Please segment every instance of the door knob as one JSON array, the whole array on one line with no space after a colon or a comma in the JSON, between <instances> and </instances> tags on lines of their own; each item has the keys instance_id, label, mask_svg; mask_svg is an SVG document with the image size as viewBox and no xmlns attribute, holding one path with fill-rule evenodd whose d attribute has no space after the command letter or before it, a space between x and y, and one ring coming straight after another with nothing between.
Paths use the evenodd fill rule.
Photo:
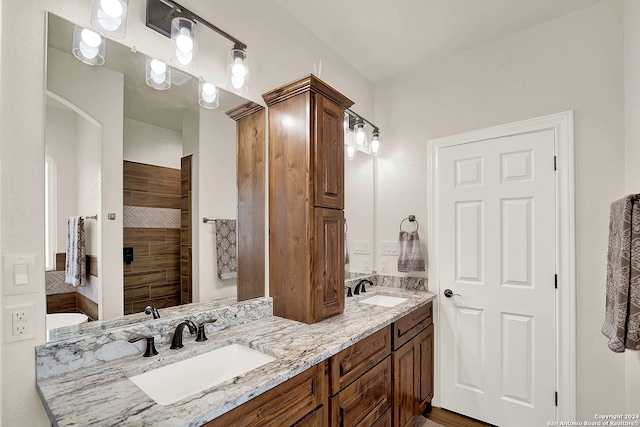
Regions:
<instances>
[{"instance_id":1,"label":"door knob","mask_svg":"<svg viewBox=\"0 0 640 427\"><path fill-rule=\"evenodd\" d=\"M462 295L455 293L450 289L445 289L444 292L445 297L450 298L453 296L462 296Z\"/></svg>"}]
</instances>

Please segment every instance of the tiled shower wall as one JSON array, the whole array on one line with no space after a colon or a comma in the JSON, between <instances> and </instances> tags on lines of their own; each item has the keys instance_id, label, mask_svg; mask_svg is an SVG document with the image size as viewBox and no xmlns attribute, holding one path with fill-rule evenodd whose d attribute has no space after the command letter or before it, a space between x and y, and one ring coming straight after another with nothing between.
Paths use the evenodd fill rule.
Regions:
<instances>
[{"instance_id":1,"label":"tiled shower wall","mask_svg":"<svg viewBox=\"0 0 640 427\"><path fill-rule=\"evenodd\" d=\"M148 304L160 308L181 304L180 263L181 170L128 161L124 161L123 172L123 201L124 247L132 247L134 251L134 261L130 264L124 264L124 313L129 314L143 311Z\"/></svg>"}]
</instances>

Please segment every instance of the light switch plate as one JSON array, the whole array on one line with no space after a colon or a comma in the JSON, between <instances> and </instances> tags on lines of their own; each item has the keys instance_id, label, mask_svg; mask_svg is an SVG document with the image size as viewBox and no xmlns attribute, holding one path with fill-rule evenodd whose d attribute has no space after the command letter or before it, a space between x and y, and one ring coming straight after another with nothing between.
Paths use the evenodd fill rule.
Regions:
<instances>
[{"instance_id":1,"label":"light switch plate","mask_svg":"<svg viewBox=\"0 0 640 427\"><path fill-rule=\"evenodd\" d=\"M382 241L381 244L381 255L386 256L395 256L399 253L397 253L398 242L396 241Z\"/></svg>"},{"instance_id":2,"label":"light switch plate","mask_svg":"<svg viewBox=\"0 0 640 427\"><path fill-rule=\"evenodd\" d=\"M12 254L3 256L2 279L3 294L6 296L33 293L37 293L38 273L36 267L37 254L33 253L27 254Z\"/></svg>"},{"instance_id":3,"label":"light switch plate","mask_svg":"<svg viewBox=\"0 0 640 427\"><path fill-rule=\"evenodd\" d=\"M32 339L36 338L35 327L35 304L28 304L30 305L12 306L7 306L3 307L3 316L4 338L4 343L10 343L23 340Z\"/></svg>"}]
</instances>

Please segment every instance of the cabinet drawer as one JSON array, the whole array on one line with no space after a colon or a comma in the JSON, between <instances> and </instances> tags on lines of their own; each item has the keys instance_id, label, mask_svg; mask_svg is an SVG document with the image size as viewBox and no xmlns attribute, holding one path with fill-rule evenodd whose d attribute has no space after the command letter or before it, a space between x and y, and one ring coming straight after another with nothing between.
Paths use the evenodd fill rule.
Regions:
<instances>
[{"instance_id":1,"label":"cabinet drawer","mask_svg":"<svg viewBox=\"0 0 640 427\"><path fill-rule=\"evenodd\" d=\"M371 427L391 427L392 425L392 411L390 407Z\"/></svg>"},{"instance_id":2,"label":"cabinet drawer","mask_svg":"<svg viewBox=\"0 0 640 427\"><path fill-rule=\"evenodd\" d=\"M397 349L410 340L427 327L433 322L432 317L432 304L431 302L426 305L415 310L397 321L393 325L393 350Z\"/></svg>"},{"instance_id":3,"label":"cabinet drawer","mask_svg":"<svg viewBox=\"0 0 640 427\"><path fill-rule=\"evenodd\" d=\"M334 395L376 365L390 354L391 334L391 328L388 326L333 356L330 361L330 389L331 395Z\"/></svg>"},{"instance_id":4,"label":"cabinet drawer","mask_svg":"<svg viewBox=\"0 0 640 427\"><path fill-rule=\"evenodd\" d=\"M307 415L302 419L295 423L292 427L328 427L328 422L327 407L324 405L317 409L313 412Z\"/></svg>"},{"instance_id":5,"label":"cabinet drawer","mask_svg":"<svg viewBox=\"0 0 640 427\"><path fill-rule=\"evenodd\" d=\"M328 396L327 381L327 361L311 368L269 391L226 413L206 424L204 426L217 427L240 426L245 427L277 427L290 426L303 421L305 415L310 413L321 405L326 405Z\"/></svg>"},{"instance_id":6,"label":"cabinet drawer","mask_svg":"<svg viewBox=\"0 0 640 427\"><path fill-rule=\"evenodd\" d=\"M387 357L375 367L357 379L330 400L331 427L370 427L391 407L391 357Z\"/></svg>"}]
</instances>

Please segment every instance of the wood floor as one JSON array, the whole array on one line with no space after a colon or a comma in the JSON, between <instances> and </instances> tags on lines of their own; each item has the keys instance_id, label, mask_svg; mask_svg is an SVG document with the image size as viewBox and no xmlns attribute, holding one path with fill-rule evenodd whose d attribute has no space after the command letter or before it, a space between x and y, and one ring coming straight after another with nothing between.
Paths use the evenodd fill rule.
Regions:
<instances>
[{"instance_id":1,"label":"wood floor","mask_svg":"<svg viewBox=\"0 0 640 427\"><path fill-rule=\"evenodd\" d=\"M425 415L426 418L432 421L440 424L446 427L486 427L492 425L479 421L475 420L459 414L440 408L434 407L430 413Z\"/></svg>"}]
</instances>

